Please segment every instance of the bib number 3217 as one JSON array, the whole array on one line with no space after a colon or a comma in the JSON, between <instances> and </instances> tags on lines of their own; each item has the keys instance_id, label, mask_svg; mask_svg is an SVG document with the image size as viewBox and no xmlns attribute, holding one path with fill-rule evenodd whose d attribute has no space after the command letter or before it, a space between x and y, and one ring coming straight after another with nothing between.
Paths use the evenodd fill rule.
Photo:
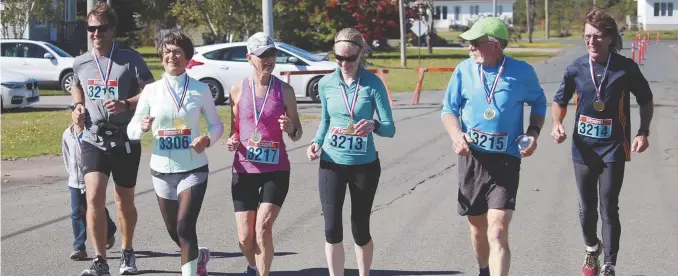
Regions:
<instances>
[{"instance_id":1,"label":"bib number 3217","mask_svg":"<svg viewBox=\"0 0 678 276\"><path fill-rule=\"evenodd\" d=\"M489 151L503 152L507 150L508 144L508 135L504 133L491 133L471 128L469 134L474 144L479 147Z\"/></svg>"},{"instance_id":2,"label":"bib number 3217","mask_svg":"<svg viewBox=\"0 0 678 276\"><path fill-rule=\"evenodd\" d=\"M249 139L247 147L247 154L246 159L250 162L269 164L278 164L280 155L279 142L265 141L260 141L259 143L255 143Z\"/></svg>"},{"instance_id":3,"label":"bib number 3217","mask_svg":"<svg viewBox=\"0 0 678 276\"><path fill-rule=\"evenodd\" d=\"M334 128L331 133L329 145L334 148L347 153L359 154L363 154L367 152L367 142L368 138L367 134L361 136L347 133L344 129L338 128Z\"/></svg>"},{"instance_id":4,"label":"bib number 3217","mask_svg":"<svg viewBox=\"0 0 678 276\"><path fill-rule=\"evenodd\" d=\"M577 133L580 135L586 136L594 138L608 138L611 136L612 128L612 119L599 119L582 115L581 114L577 123Z\"/></svg>"},{"instance_id":5,"label":"bib number 3217","mask_svg":"<svg viewBox=\"0 0 678 276\"><path fill-rule=\"evenodd\" d=\"M191 129L179 129L181 130L174 129L169 130L159 130L157 136L159 149L163 151L176 150L184 150L189 148L191 141Z\"/></svg>"}]
</instances>

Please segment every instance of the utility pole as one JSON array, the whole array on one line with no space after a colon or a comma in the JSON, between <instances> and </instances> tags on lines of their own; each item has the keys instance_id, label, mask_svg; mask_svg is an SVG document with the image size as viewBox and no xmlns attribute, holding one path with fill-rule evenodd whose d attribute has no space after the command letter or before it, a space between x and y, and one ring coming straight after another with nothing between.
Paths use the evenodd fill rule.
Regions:
<instances>
[{"instance_id":1,"label":"utility pole","mask_svg":"<svg viewBox=\"0 0 678 276\"><path fill-rule=\"evenodd\" d=\"M546 39L549 40L550 38L549 19L549 0L545 0L545 25Z\"/></svg>"},{"instance_id":2,"label":"utility pole","mask_svg":"<svg viewBox=\"0 0 678 276\"><path fill-rule=\"evenodd\" d=\"M406 22L405 13L404 0L399 0L399 7L400 29L400 37L401 59L401 67L405 67L407 66L406 55L406 27L405 20Z\"/></svg>"},{"instance_id":3,"label":"utility pole","mask_svg":"<svg viewBox=\"0 0 678 276\"><path fill-rule=\"evenodd\" d=\"M262 8L263 28L264 32L272 38L274 38L273 19L273 7L272 0L262 0Z\"/></svg>"},{"instance_id":4,"label":"utility pole","mask_svg":"<svg viewBox=\"0 0 678 276\"><path fill-rule=\"evenodd\" d=\"M593 5L595 8L596 4L596 0L593 0Z\"/></svg>"},{"instance_id":5,"label":"utility pole","mask_svg":"<svg viewBox=\"0 0 678 276\"><path fill-rule=\"evenodd\" d=\"M497 17L497 0L493 0L493 16L496 17Z\"/></svg>"}]
</instances>

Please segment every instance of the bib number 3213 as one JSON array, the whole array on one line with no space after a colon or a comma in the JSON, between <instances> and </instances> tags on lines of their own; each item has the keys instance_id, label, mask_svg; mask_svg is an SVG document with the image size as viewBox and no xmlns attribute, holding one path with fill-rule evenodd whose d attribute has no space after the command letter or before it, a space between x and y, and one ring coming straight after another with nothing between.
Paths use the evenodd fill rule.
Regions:
<instances>
[{"instance_id":1,"label":"bib number 3213","mask_svg":"<svg viewBox=\"0 0 678 276\"><path fill-rule=\"evenodd\" d=\"M612 119L599 119L582 115L581 114L577 123L577 133L580 135L586 136L594 138L608 138L611 136L612 128Z\"/></svg>"},{"instance_id":2,"label":"bib number 3213","mask_svg":"<svg viewBox=\"0 0 678 276\"><path fill-rule=\"evenodd\" d=\"M368 138L367 133L361 136L347 133L345 129L339 128L334 128L331 133L329 145L334 148L339 150L343 152L357 154L363 154L367 152L367 144Z\"/></svg>"},{"instance_id":3,"label":"bib number 3213","mask_svg":"<svg viewBox=\"0 0 678 276\"><path fill-rule=\"evenodd\" d=\"M157 136L159 149L163 151L178 150L184 150L189 148L191 141L191 129L173 129L169 130L159 130Z\"/></svg>"},{"instance_id":4,"label":"bib number 3213","mask_svg":"<svg viewBox=\"0 0 678 276\"><path fill-rule=\"evenodd\" d=\"M100 80L89 79L87 85L87 92L86 90L87 95L90 99L99 100L104 100L109 99L118 100L118 82L115 80L109 80L107 85L104 85L104 81Z\"/></svg>"},{"instance_id":5,"label":"bib number 3213","mask_svg":"<svg viewBox=\"0 0 678 276\"><path fill-rule=\"evenodd\" d=\"M505 133L491 133L471 128L469 134L474 144L479 147L486 150L490 151L503 152L507 150L508 144L508 135Z\"/></svg>"},{"instance_id":6,"label":"bib number 3213","mask_svg":"<svg viewBox=\"0 0 678 276\"><path fill-rule=\"evenodd\" d=\"M279 142L265 141L260 141L259 143L255 143L249 139L247 147L247 155L246 157L247 161L252 162L268 164L278 164L280 155Z\"/></svg>"}]
</instances>

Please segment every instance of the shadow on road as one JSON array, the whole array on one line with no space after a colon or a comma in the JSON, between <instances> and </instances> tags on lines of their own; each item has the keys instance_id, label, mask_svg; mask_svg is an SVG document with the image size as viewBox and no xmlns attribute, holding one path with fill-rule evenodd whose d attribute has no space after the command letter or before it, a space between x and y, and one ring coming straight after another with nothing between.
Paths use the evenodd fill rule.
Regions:
<instances>
[{"instance_id":1,"label":"shadow on road","mask_svg":"<svg viewBox=\"0 0 678 276\"><path fill-rule=\"evenodd\" d=\"M180 257L180 251L176 251L173 253L162 252L148 251L134 251L138 259L143 258L147 258L170 257ZM241 257L244 255L240 252L211 252L211 258L230 258ZM281 256L294 255L298 254L295 252L274 252L274 256L280 257Z\"/></svg>"},{"instance_id":2,"label":"shadow on road","mask_svg":"<svg viewBox=\"0 0 678 276\"><path fill-rule=\"evenodd\" d=\"M371 270L369 275L378 276L394 276L417 275L459 275L463 272L455 271L414 271L392 270ZM327 268L311 268L297 271L272 271L271 274L273 276L280 276L313 275L328 275L328 271ZM355 275L359 275L358 269L346 269L344 274L350 276Z\"/></svg>"}]
</instances>

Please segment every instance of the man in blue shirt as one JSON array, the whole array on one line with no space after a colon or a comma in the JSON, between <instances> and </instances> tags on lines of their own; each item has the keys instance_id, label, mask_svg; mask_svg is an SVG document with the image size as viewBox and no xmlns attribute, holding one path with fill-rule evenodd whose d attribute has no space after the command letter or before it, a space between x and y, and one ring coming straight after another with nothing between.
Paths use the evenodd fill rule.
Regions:
<instances>
[{"instance_id":1,"label":"man in blue shirt","mask_svg":"<svg viewBox=\"0 0 678 276\"><path fill-rule=\"evenodd\" d=\"M508 32L504 23L498 18L491 17L478 20L470 30L459 36L470 42L470 58L459 63L451 78L443 102L442 117L443 123L452 140L455 153L459 155L458 167L459 173L458 214L468 217L472 234L472 244L477 256L481 276L504 276L509 274L510 254L508 243L508 229L516 203L521 158L531 156L537 147L536 141L543 123L546 110L546 99L534 69L531 65L504 55L503 50L508 45ZM524 103L531 105L530 125L524 133L523 118Z\"/></svg>"},{"instance_id":2,"label":"man in blue shirt","mask_svg":"<svg viewBox=\"0 0 678 276\"><path fill-rule=\"evenodd\" d=\"M572 139L572 156L576 181L579 193L579 215L586 248L585 258L582 269L584 276L597 276L600 272L599 256L604 249L604 265L602 271L602 276L614 276L621 231L618 202L623 180L626 162L630 160L630 151L643 152L649 146L647 138L653 111L653 96L647 80L642 74L638 66L633 60L618 54L617 24L614 19L603 10L595 8L587 16L584 36L588 53L574 60L566 69L562 83L554 98L552 106L552 135L555 143L563 143L567 136L562 123L566 113L568 104L573 97L576 106L575 127ZM640 126L637 134L631 144L630 103L631 93L635 96L640 112ZM598 195L600 195L600 215L602 219L602 243L597 237L598 207Z\"/></svg>"}]
</instances>

